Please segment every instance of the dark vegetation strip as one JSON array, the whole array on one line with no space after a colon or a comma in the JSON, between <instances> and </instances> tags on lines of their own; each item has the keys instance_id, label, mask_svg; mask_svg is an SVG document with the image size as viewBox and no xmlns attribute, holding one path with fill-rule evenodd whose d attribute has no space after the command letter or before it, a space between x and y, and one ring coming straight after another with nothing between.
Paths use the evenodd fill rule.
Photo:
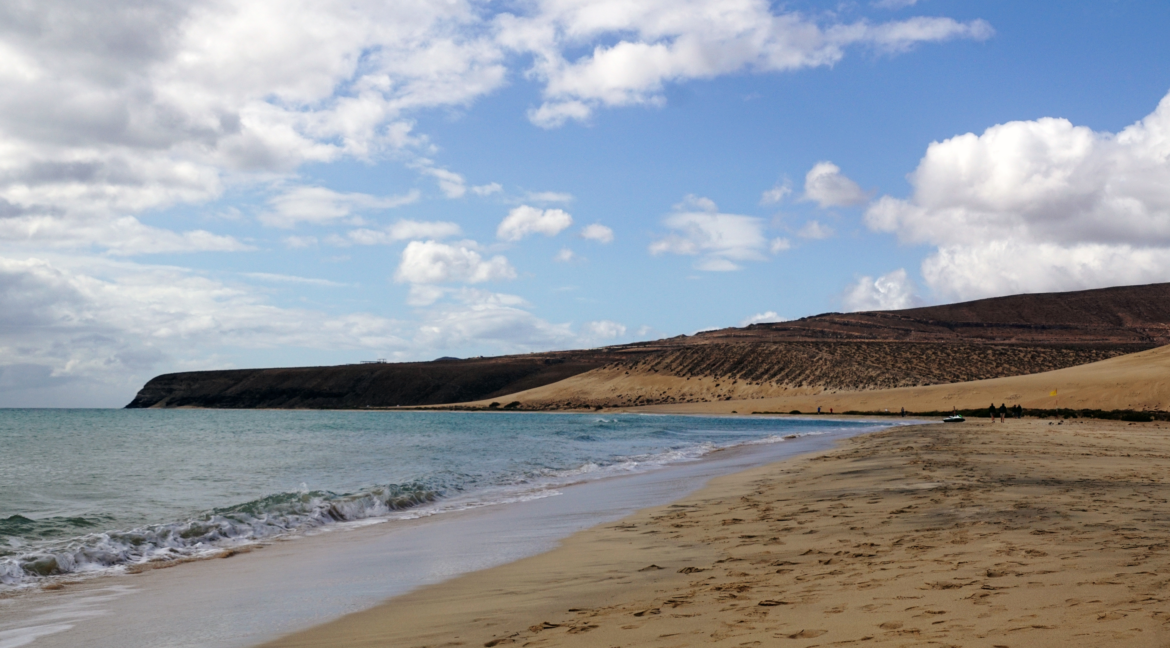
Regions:
<instances>
[{"instance_id":1,"label":"dark vegetation strip","mask_svg":"<svg viewBox=\"0 0 1170 648\"><path fill-rule=\"evenodd\" d=\"M1022 417L1044 419L1083 419L1116 420L1130 422L1170 421L1170 411L1148 410L1113 410L1061 408L1055 409L1032 409L1026 408L1022 410ZM889 417L901 417L901 411L864 411L850 410L838 414L847 415ZM989 418L989 407L976 409L958 409L957 413L968 419ZM922 411L912 412L908 410L905 415L909 417L920 418L945 417L953 415L953 411ZM753 411L754 415L803 414L817 414L813 412L802 412L797 409L786 412ZM1009 414L1008 418L1014 417Z\"/></svg>"}]
</instances>

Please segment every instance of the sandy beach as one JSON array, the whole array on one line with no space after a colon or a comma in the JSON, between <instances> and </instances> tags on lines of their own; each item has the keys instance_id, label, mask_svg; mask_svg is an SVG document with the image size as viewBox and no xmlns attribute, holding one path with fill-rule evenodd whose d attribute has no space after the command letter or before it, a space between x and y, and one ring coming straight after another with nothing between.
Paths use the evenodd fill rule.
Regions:
<instances>
[{"instance_id":1,"label":"sandy beach","mask_svg":"<svg viewBox=\"0 0 1170 648\"><path fill-rule=\"evenodd\" d=\"M1165 424L1025 420L993 425L985 421L896 428L843 441L839 448L716 479L691 497L574 535L550 552L427 587L367 610L273 642L267 646L458 646L927 645L1030 646L1065 645L1165 645L1170 608L1164 589L1170 573L1167 532L1170 527L1170 441Z\"/></svg>"}]
</instances>

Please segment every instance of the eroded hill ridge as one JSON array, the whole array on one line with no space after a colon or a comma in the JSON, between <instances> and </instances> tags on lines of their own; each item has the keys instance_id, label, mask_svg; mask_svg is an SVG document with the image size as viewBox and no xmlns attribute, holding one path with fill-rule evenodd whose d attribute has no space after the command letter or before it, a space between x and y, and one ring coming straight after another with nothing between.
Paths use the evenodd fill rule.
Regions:
<instances>
[{"instance_id":1,"label":"eroded hill ridge","mask_svg":"<svg viewBox=\"0 0 1170 648\"><path fill-rule=\"evenodd\" d=\"M787 394L853 391L949 383L1036 373L1075 366L1170 343L1170 283L1073 292L1020 295L906 310L824 314L793 321L719 330L649 342L587 350L427 362L190 372L158 376L147 383L128 407L353 408L434 405L516 397L524 407L563 408L754 398Z\"/></svg>"}]
</instances>

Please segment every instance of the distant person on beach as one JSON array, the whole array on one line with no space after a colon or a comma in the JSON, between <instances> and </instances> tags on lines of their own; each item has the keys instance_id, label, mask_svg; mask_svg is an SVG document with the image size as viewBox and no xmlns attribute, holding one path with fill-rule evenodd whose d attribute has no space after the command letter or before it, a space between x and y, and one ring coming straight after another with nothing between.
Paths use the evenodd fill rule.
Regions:
<instances>
[{"instance_id":1,"label":"distant person on beach","mask_svg":"<svg viewBox=\"0 0 1170 648\"><path fill-rule=\"evenodd\" d=\"M903 419L906 415L906 411L904 407L902 407L901 410L901 417L903 417Z\"/></svg>"},{"instance_id":2,"label":"distant person on beach","mask_svg":"<svg viewBox=\"0 0 1170 648\"><path fill-rule=\"evenodd\" d=\"M1018 404L1013 407L1013 412L1016 419L1022 419L1022 406Z\"/></svg>"},{"instance_id":3,"label":"distant person on beach","mask_svg":"<svg viewBox=\"0 0 1170 648\"><path fill-rule=\"evenodd\" d=\"M994 423L996 415L996 408L993 403L992 403L989 408L990 416L992 422Z\"/></svg>"},{"instance_id":4,"label":"distant person on beach","mask_svg":"<svg viewBox=\"0 0 1170 648\"><path fill-rule=\"evenodd\" d=\"M998 410L1001 424L1005 422L1007 412L1006 403L1001 403Z\"/></svg>"},{"instance_id":5,"label":"distant person on beach","mask_svg":"<svg viewBox=\"0 0 1170 648\"><path fill-rule=\"evenodd\" d=\"M819 406L818 405L817 412L818 415L822 413L822 408Z\"/></svg>"}]
</instances>

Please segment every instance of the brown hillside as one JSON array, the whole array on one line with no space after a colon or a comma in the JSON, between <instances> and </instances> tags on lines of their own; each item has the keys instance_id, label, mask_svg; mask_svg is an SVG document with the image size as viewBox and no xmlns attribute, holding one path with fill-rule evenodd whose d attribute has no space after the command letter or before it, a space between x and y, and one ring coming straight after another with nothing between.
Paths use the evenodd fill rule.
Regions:
<instances>
[{"instance_id":1,"label":"brown hillside","mask_svg":"<svg viewBox=\"0 0 1170 648\"><path fill-rule=\"evenodd\" d=\"M1123 355L1125 350L1076 347L1069 348L881 342L756 342L729 344L712 344L674 349L582 373L562 381L507 396L506 402L518 401L526 409L570 409L739 400L943 384L1039 373L1080 365Z\"/></svg>"},{"instance_id":2,"label":"brown hillside","mask_svg":"<svg viewBox=\"0 0 1170 648\"><path fill-rule=\"evenodd\" d=\"M711 331L694 336L699 341L758 340L875 340L929 342L973 342L1034 345L1057 344L1131 345L1147 348L1170 344L1170 283L1070 292L1017 295L946 305L902 310L853 313L830 313L793 321Z\"/></svg>"},{"instance_id":3,"label":"brown hillside","mask_svg":"<svg viewBox=\"0 0 1170 648\"><path fill-rule=\"evenodd\" d=\"M1170 283L1086 291L1012 296L935 307L847 314L830 313L788 322L718 330L654 341L589 350L428 362L196 372L161 375L148 382L128 407L311 408L357 408L446 404L501 398L599 370L589 380L593 391L570 398L562 387L555 398L547 389L541 401L549 406L574 400L609 405L637 402L679 402L689 399L712 400L773 394L775 390L842 391L947 383L1040 372L1087 363L1170 343ZM637 387L638 376L667 382L676 377L678 386Z\"/></svg>"},{"instance_id":4,"label":"brown hillside","mask_svg":"<svg viewBox=\"0 0 1170 648\"><path fill-rule=\"evenodd\" d=\"M838 413L851 410L873 412L885 410L896 412L903 408L915 412L984 408L993 403L1019 404L1026 408L1047 409L1055 408L1113 410L1170 410L1170 345L1159 348L1050 372L961 383L852 392L809 394L793 394L748 401L730 401L652 406L649 411L684 413L715 413L788 412L795 410L810 413L820 407L827 413L831 407Z\"/></svg>"}]
</instances>

